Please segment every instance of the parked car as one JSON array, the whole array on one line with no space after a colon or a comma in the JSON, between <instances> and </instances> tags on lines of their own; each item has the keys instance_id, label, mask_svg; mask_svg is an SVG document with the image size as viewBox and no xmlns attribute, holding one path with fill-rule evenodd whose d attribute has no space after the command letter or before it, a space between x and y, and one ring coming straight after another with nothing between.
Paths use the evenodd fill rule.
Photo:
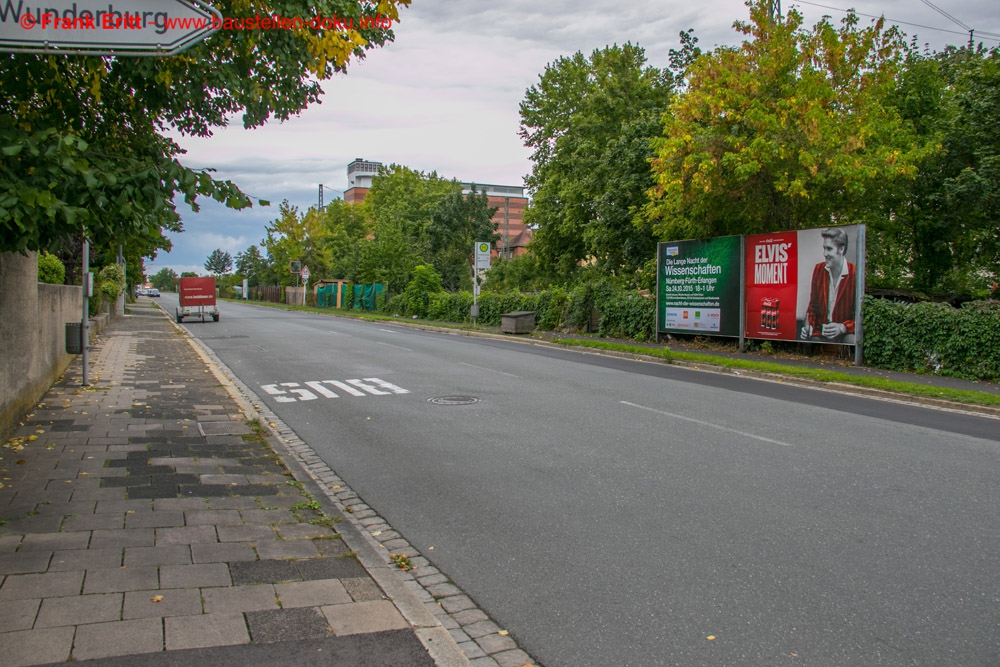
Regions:
<instances>
[{"instance_id":1,"label":"parked car","mask_svg":"<svg viewBox=\"0 0 1000 667\"><path fill-rule=\"evenodd\" d=\"M147 291L147 295L151 297L158 297L161 295L160 294L159 290L155 288L152 288Z\"/></svg>"}]
</instances>

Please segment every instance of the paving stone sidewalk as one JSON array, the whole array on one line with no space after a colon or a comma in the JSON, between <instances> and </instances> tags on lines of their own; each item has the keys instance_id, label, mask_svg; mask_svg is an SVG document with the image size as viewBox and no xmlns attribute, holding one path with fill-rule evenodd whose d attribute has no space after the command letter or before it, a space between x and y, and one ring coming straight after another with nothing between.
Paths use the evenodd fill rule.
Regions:
<instances>
[{"instance_id":1,"label":"paving stone sidewalk","mask_svg":"<svg viewBox=\"0 0 1000 667\"><path fill-rule=\"evenodd\" d=\"M401 604L391 598L340 537L340 518L296 479L182 335L156 308L135 306L131 314L114 322L90 352L90 387L81 387L79 358L53 387L0 451L0 662L6 667L92 660L100 664L192 664L209 659L219 663L222 647L240 647L240 664L273 664L283 641L325 652L334 665L418 665L466 664L433 659ZM145 658L128 663L114 657L141 655ZM184 656L184 661L163 662L168 655Z\"/></svg>"}]
</instances>

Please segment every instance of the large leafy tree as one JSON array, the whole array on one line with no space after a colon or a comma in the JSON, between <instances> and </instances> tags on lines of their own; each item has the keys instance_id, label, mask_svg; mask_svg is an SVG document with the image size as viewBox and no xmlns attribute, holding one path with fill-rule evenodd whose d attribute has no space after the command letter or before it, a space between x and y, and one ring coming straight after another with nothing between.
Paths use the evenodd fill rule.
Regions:
<instances>
[{"instance_id":1,"label":"large leafy tree","mask_svg":"<svg viewBox=\"0 0 1000 667\"><path fill-rule=\"evenodd\" d=\"M237 274L243 278L247 278L249 286L258 286L264 283L267 278L268 267L265 259L261 254L257 246L253 245L248 247L245 251L238 252L235 258L235 265Z\"/></svg>"},{"instance_id":2,"label":"large leafy tree","mask_svg":"<svg viewBox=\"0 0 1000 667\"><path fill-rule=\"evenodd\" d=\"M179 277L177 273L172 269L168 267L164 267L157 273L150 277L150 281L154 287L161 291L173 291L176 283Z\"/></svg>"},{"instance_id":3,"label":"large leafy tree","mask_svg":"<svg viewBox=\"0 0 1000 667\"><path fill-rule=\"evenodd\" d=\"M179 159L182 152L166 131L206 137L240 113L245 127L258 127L270 118L287 119L321 98L323 81L346 68L348 61L392 39L392 31L376 26L362 28L357 20L352 30L223 30L175 57L147 58L17 54L0 54L0 251L24 251L54 248L82 230L97 244L163 229L180 230L180 219L173 202L182 199L197 210L197 197L210 196L235 208L250 206L250 200L234 184L183 166ZM228 17L280 14L286 17L341 16L349 19L379 14L398 20L398 7L408 5L410 0L320 0L308 3L301 0L221 0L213 5Z\"/></svg>"},{"instance_id":4,"label":"large leafy tree","mask_svg":"<svg viewBox=\"0 0 1000 667\"><path fill-rule=\"evenodd\" d=\"M301 261L301 267L308 267L314 279L329 277L331 261L330 251L326 243L328 232L325 226L323 213L312 207L300 215L297 208L286 201L280 205L280 216L266 227L267 235L261 245L267 250L268 262L274 273L273 278L278 285L295 285L297 277L289 271L289 261Z\"/></svg>"},{"instance_id":5,"label":"large leafy tree","mask_svg":"<svg viewBox=\"0 0 1000 667\"><path fill-rule=\"evenodd\" d=\"M361 246L370 232L371 225L367 217L368 206L364 203L348 203L341 199L337 199L328 203L323 212L323 225L325 229L324 244L329 253L330 261L330 277L356 281L360 258Z\"/></svg>"},{"instance_id":6,"label":"large leafy tree","mask_svg":"<svg viewBox=\"0 0 1000 667\"><path fill-rule=\"evenodd\" d=\"M836 27L824 18L810 30L801 30L802 16L792 8L785 17L772 18L769 2L750 2L750 22L735 22L736 29L748 37L739 47L721 47L694 60L688 71L689 89L674 102L665 118L664 136L656 141L656 185L639 221L662 240L783 230L861 221L880 222L872 217L900 181L914 178L919 160L933 148L916 141L913 129L885 99L894 87L906 45L894 28L885 30L882 19L863 29L851 13Z\"/></svg>"},{"instance_id":7,"label":"large leafy tree","mask_svg":"<svg viewBox=\"0 0 1000 667\"><path fill-rule=\"evenodd\" d=\"M565 278L571 276L584 259L593 261L605 272L630 274L655 254L655 242L650 232L632 225L633 209L645 202L645 193L653 184L647 161L652 155L650 140L660 133L659 117L669 106L675 79L671 71L647 66L643 48L627 44L595 50L589 58L578 52L548 65L539 82L528 89L520 107L521 123L520 136L532 152L533 169L525 181L534 196L525 221L538 227L531 249ZM687 49L695 49L690 33L685 33Z\"/></svg>"},{"instance_id":8,"label":"large leafy tree","mask_svg":"<svg viewBox=\"0 0 1000 667\"><path fill-rule=\"evenodd\" d=\"M457 181L449 181L432 172L428 174L395 164L382 168L375 178L364 202L372 224L370 237L361 244L358 271L359 281L388 283L395 289L402 290L410 281L413 268L417 265L430 262L430 238L428 232L435 211L443 199L450 193L462 191Z\"/></svg>"},{"instance_id":9,"label":"large leafy tree","mask_svg":"<svg viewBox=\"0 0 1000 667\"><path fill-rule=\"evenodd\" d=\"M987 293L1000 274L1000 129L1000 49L950 47L932 55L911 51L891 101L918 131L923 140L940 147L921 161L919 175L902 189L891 206L893 226L888 240L895 252L892 258L904 268L897 272L898 280L923 291L949 295Z\"/></svg>"},{"instance_id":10,"label":"large leafy tree","mask_svg":"<svg viewBox=\"0 0 1000 667\"><path fill-rule=\"evenodd\" d=\"M471 281L473 245L478 241L490 242L491 247L499 238L493 218L497 208L489 205L488 197L485 192L477 193L474 184L472 190L467 196L459 190L452 191L441 200L432 212L430 222L426 228L428 254L434 268L440 276L445 289L456 290L463 288L472 289Z\"/></svg>"}]
</instances>

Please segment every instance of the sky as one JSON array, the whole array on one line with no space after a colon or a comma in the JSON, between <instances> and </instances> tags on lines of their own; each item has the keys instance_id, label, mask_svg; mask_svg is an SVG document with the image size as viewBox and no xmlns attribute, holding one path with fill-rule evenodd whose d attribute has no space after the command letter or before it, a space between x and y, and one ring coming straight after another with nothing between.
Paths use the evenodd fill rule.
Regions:
<instances>
[{"instance_id":1,"label":"sky","mask_svg":"<svg viewBox=\"0 0 1000 667\"><path fill-rule=\"evenodd\" d=\"M253 130L244 130L238 117L208 138L174 137L187 152L180 160L188 167L215 169L214 177L233 180L246 194L272 203L237 212L202 197L198 214L182 202L178 205L185 231L168 235L174 247L145 262L148 276L164 268L208 274L203 265L212 251L219 248L233 256L264 240L267 225L278 216L278 204L285 199L301 211L317 204L319 184L323 184L325 201L338 197L347 186L346 164L356 158L393 163L463 181L520 186L531 169L530 152L519 139L519 104L550 62L581 50L585 55L608 45L630 42L644 48L650 66L666 67L669 50L679 48L678 32L691 28L704 51L742 41L731 24L749 17L742 0L528 0L414 0L393 27L396 40L349 64L348 71L324 82L323 102L282 123L274 122ZM880 14L934 50L968 41L967 25L988 48L1000 44L1000 12L996 0L829 0L784 2L781 9L798 8L808 28L827 15L837 24L852 7L866 24Z\"/></svg>"}]
</instances>

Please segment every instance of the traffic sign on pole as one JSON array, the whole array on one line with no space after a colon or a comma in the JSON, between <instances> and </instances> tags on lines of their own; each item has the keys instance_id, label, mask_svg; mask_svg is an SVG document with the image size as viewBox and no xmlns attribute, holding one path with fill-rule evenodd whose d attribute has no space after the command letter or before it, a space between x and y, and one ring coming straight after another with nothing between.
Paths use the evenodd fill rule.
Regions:
<instances>
[{"instance_id":1,"label":"traffic sign on pole","mask_svg":"<svg viewBox=\"0 0 1000 667\"><path fill-rule=\"evenodd\" d=\"M0 7L0 52L151 56L171 56L202 40L223 26L222 14L201 0L45 0L44 4L27 5L25 0L6 0Z\"/></svg>"},{"instance_id":2,"label":"traffic sign on pole","mask_svg":"<svg viewBox=\"0 0 1000 667\"><path fill-rule=\"evenodd\" d=\"M490 244L487 242L475 242L475 268L478 270L486 270L490 268L491 257L490 250Z\"/></svg>"}]
</instances>

